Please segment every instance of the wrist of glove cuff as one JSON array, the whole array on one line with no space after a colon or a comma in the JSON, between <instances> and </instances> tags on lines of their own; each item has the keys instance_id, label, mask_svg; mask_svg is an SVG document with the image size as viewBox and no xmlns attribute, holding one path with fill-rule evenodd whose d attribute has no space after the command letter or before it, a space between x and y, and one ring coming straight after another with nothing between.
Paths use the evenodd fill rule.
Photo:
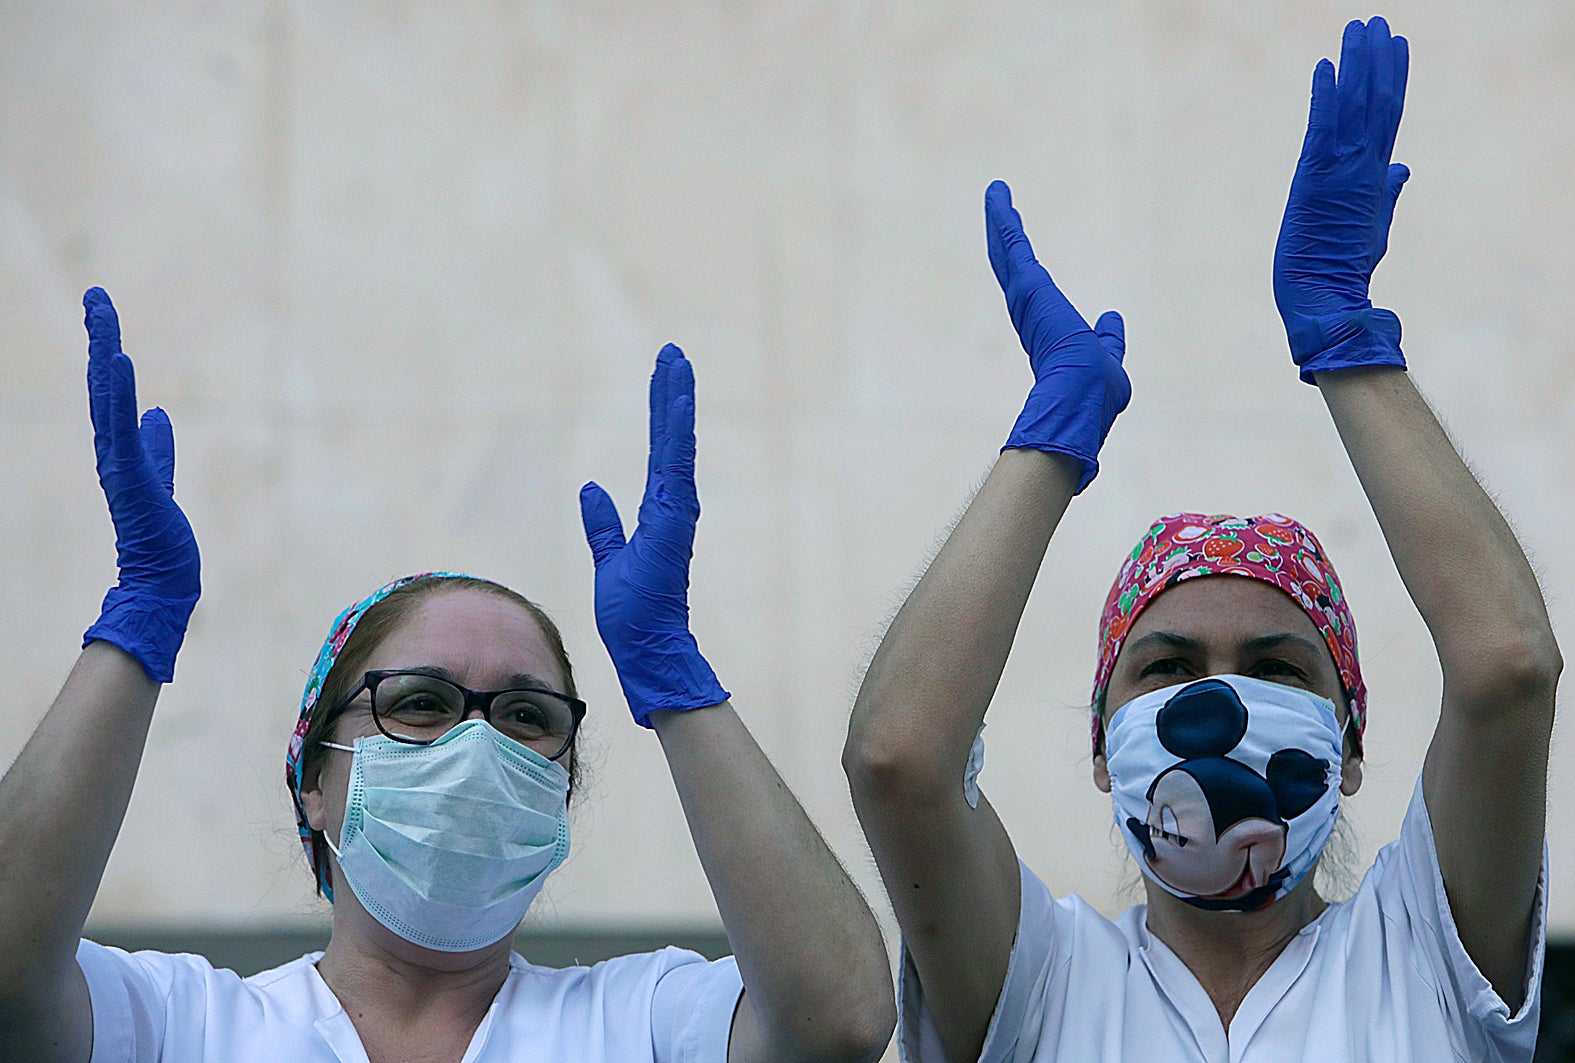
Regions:
<instances>
[{"instance_id":1,"label":"wrist of glove cuff","mask_svg":"<svg viewBox=\"0 0 1575 1063\"><path fill-rule=\"evenodd\" d=\"M116 587L109 590L104 598L100 618L84 633L83 647L94 641L107 641L137 659L150 679L160 683L172 682L176 657L181 647L197 598L167 599Z\"/></svg>"},{"instance_id":2,"label":"wrist of glove cuff","mask_svg":"<svg viewBox=\"0 0 1575 1063\"><path fill-rule=\"evenodd\" d=\"M625 648L638 650L613 661L634 721L649 729L649 714L654 711L687 711L717 705L729 699L730 693L723 688L689 632L678 633L649 632L638 638L622 640Z\"/></svg>"},{"instance_id":3,"label":"wrist of glove cuff","mask_svg":"<svg viewBox=\"0 0 1575 1063\"><path fill-rule=\"evenodd\" d=\"M1407 365L1398 344L1386 338L1363 334L1347 341L1304 362L1301 367L1300 378L1305 383L1316 385L1315 373L1388 366L1406 369Z\"/></svg>"},{"instance_id":4,"label":"wrist of glove cuff","mask_svg":"<svg viewBox=\"0 0 1575 1063\"><path fill-rule=\"evenodd\" d=\"M1003 451L1010 449L1034 449L1049 453L1060 453L1079 460L1082 464L1082 469L1077 486L1074 490L1074 495L1080 494L1096 477L1099 467L1097 459L1068 446L1054 443L1041 443L1017 440L1017 434L1016 430L1001 449Z\"/></svg>"},{"instance_id":5,"label":"wrist of glove cuff","mask_svg":"<svg viewBox=\"0 0 1575 1063\"><path fill-rule=\"evenodd\" d=\"M1027 448L1068 455L1082 462L1083 470L1074 493L1081 493L1095 478L1099 469L1097 456L1111 424L1126 404L1100 387L1090 387L1079 382L1069 385L1066 380L1048 376L1034 386L1002 449Z\"/></svg>"},{"instance_id":6,"label":"wrist of glove cuff","mask_svg":"<svg viewBox=\"0 0 1575 1063\"><path fill-rule=\"evenodd\" d=\"M1294 360L1300 370L1300 378L1304 383L1315 384L1314 373L1373 366L1407 367L1400 347L1401 327L1398 317L1390 311L1380 308L1368 308L1349 312L1287 323L1287 332Z\"/></svg>"}]
</instances>

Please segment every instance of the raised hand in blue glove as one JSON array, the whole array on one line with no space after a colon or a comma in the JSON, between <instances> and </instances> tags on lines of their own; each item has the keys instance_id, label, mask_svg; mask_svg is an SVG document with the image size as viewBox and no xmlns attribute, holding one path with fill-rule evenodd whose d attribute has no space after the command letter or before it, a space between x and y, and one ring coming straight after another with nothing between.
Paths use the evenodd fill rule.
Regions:
<instances>
[{"instance_id":1,"label":"raised hand in blue glove","mask_svg":"<svg viewBox=\"0 0 1575 1063\"><path fill-rule=\"evenodd\" d=\"M1338 76L1330 60L1322 59L1314 70L1309 124L1276 245L1273 270L1274 297L1287 331L1291 353L1305 383L1313 383L1317 372L1378 365L1406 366L1400 347L1401 323L1392 311L1373 307L1369 295L1370 276L1385 253L1396 200L1410 172L1404 165L1389 163L1402 113L1408 66L1406 38L1391 35L1385 20L1376 16L1367 25L1353 20L1344 31Z\"/></svg>"},{"instance_id":2,"label":"raised hand in blue glove","mask_svg":"<svg viewBox=\"0 0 1575 1063\"><path fill-rule=\"evenodd\" d=\"M1036 259L1006 184L995 180L985 195L986 229L989 260L1004 293L1009 312L1034 373L1035 383L1003 449L1029 448L1066 454L1081 460L1084 467L1076 491L1080 493L1095 478L1098 470L1097 455L1115 418L1127 407L1132 389L1122 366L1124 355L1124 323L1115 310L1104 312L1093 330L1055 285L1047 270Z\"/></svg>"},{"instance_id":3,"label":"raised hand in blue glove","mask_svg":"<svg viewBox=\"0 0 1575 1063\"><path fill-rule=\"evenodd\" d=\"M612 659L636 723L649 727L648 715L655 710L687 710L717 705L728 698L688 628L688 573L700 507L695 485L694 382L692 367L679 348L669 343L659 353L650 386L650 450L646 486L633 536L626 541L621 520L612 499L596 482L585 483L580 495L582 519L595 566L595 610L598 629Z\"/></svg>"},{"instance_id":4,"label":"raised hand in blue glove","mask_svg":"<svg viewBox=\"0 0 1575 1063\"><path fill-rule=\"evenodd\" d=\"M174 444L171 422L163 410L154 406L138 419L133 365L122 351L117 313L104 289L94 287L84 294L85 324L89 335L88 388L98 474L115 529L119 581L106 595L99 620L84 634L84 646L95 639L110 642L137 659L151 679L164 684L172 680L175 660L200 591L200 558L191 527L173 498Z\"/></svg>"}]
</instances>

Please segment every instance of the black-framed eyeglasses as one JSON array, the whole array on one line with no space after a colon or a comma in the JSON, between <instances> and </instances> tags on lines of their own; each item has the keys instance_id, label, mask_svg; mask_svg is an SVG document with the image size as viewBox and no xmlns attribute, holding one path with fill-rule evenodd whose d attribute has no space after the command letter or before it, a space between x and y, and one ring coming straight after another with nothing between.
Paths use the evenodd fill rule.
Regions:
<instances>
[{"instance_id":1,"label":"black-framed eyeglasses","mask_svg":"<svg viewBox=\"0 0 1575 1063\"><path fill-rule=\"evenodd\" d=\"M586 711L585 701L547 688L522 687L493 691L475 691L430 673L417 671L379 670L366 672L361 682L330 711L330 718L339 715L363 690L369 694L374 724L383 735L395 741L416 745L431 744L479 708L484 719L501 733L555 761L569 749Z\"/></svg>"}]
</instances>

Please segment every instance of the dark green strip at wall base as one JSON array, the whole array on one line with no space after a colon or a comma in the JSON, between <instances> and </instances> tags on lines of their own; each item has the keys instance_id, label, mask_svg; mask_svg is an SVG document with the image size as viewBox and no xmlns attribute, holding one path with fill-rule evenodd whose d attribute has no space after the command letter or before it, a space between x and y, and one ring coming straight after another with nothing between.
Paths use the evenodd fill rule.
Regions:
<instances>
[{"instance_id":1,"label":"dark green strip at wall base","mask_svg":"<svg viewBox=\"0 0 1575 1063\"><path fill-rule=\"evenodd\" d=\"M1572 1063L1575 1059L1575 940L1566 938L1549 942L1544 971L1542 1006L1538 1043L1533 1063Z\"/></svg>"},{"instance_id":2,"label":"dark green strip at wall base","mask_svg":"<svg viewBox=\"0 0 1575 1063\"><path fill-rule=\"evenodd\" d=\"M258 973L325 947L328 929L290 927L236 930L93 926L84 935L94 941L132 951L145 949L173 953L194 953L206 957L215 967L232 969L243 975ZM615 956L657 950L670 944L689 949L715 960L732 952L724 933L719 930L669 929L656 928L613 932L521 930L514 938L514 949L534 964L551 967L587 965Z\"/></svg>"}]
</instances>

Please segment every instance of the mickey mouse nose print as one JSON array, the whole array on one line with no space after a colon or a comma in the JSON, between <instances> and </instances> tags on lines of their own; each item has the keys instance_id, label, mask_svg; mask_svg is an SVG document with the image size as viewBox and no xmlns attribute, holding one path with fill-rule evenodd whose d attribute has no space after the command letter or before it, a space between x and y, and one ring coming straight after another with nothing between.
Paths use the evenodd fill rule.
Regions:
<instances>
[{"instance_id":1,"label":"mickey mouse nose print","mask_svg":"<svg viewBox=\"0 0 1575 1063\"><path fill-rule=\"evenodd\" d=\"M1308 751L1322 747L1282 730L1287 712L1316 720L1312 707L1249 706L1236 687L1276 686L1235 677L1203 679L1180 688L1157 692L1163 699L1152 717L1148 748L1158 759L1150 758L1149 781L1137 808L1129 808L1122 822L1147 873L1168 890L1203 908L1252 911L1289 889L1315 858L1328 832L1299 867L1292 867L1291 824L1315 807L1330 791L1330 774L1338 781L1337 763ZM1131 716L1120 729L1129 748L1136 740ZM1277 686L1274 694L1307 695ZM1285 738L1285 748L1265 743L1272 738ZM1113 749L1111 760L1114 777L1117 757ZM1242 744L1252 729L1255 741ZM1136 701L1121 712L1141 707Z\"/></svg>"}]
</instances>

